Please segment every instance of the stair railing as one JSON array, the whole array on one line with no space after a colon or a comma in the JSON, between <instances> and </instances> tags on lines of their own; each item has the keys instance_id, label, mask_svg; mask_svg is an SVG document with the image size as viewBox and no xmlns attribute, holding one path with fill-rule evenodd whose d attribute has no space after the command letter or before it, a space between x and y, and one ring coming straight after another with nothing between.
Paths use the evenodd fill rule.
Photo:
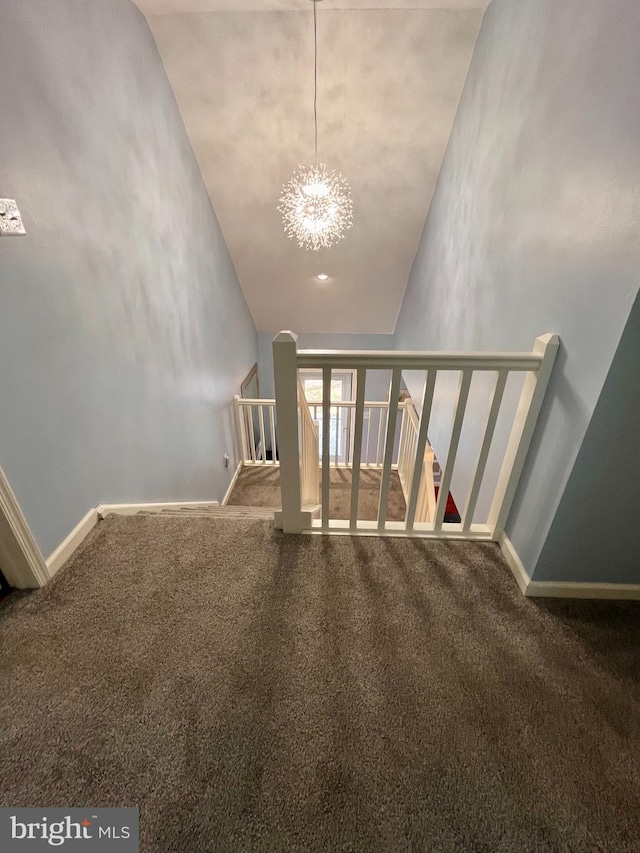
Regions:
<instances>
[{"instance_id":1,"label":"stair railing","mask_svg":"<svg viewBox=\"0 0 640 853\"><path fill-rule=\"evenodd\" d=\"M559 343L557 335L548 334L537 338L531 352L494 353L370 351L297 351L297 335L284 331L274 339L273 346L282 501L282 511L276 521L285 532L300 532L317 528L324 531L372 534L416 535L437 538L496 540L502 532L511 507L549 380ZM302 508L301 494L298 401L298 369L321 370L323 379L323 424L330 423L332 370L357 370L350 519L329 520L330 468L330 437L328 429L322 429L321 520ZM385 432L377 521L369 522L357 519L362 454L366 375L368 370L391 370L389 412ZM495 377L476 465L471 477L466 504L459 523L444 523L444 516L459 447L472 378L475 372L494 373ZM398 424L401 376L403 371L425 371L425 381L415 446L404 447L403 475L411 484L404 521L386 521L393 457ZM427 434L434 404L434 393L439 372L459 372L459 379L449 446L441 473L438 497L434 507L425 511L433 516L428 522L421 520L421 484L429 468ZM473 520L501 407L507 380L511 373L525 373L525 379L485 524L475 524ZM429 484L422 495L429 502Z\"/></svg>"},{"instance_id":2,"label":"stair railing","mask_svg":"<svg viewBox=\"0 0 640 853\"><path fill-rule=\"evenodd\" d=\"M302 383L298 380L298 400L300 424L300 465L301 497L302 505L314 511L319 502L319 443L317 426L311 414Z\"/></svg>"},{"instance_id":3,"label":"stair railing","mask_svg":"<svg viewBox=\"0 0 640 853\"><path fill-rule=\"evenodd\" d=\"M398 456L397 470L407 505L410 499L415 469L415 463L420 431L420 420L412 401L409 397L400 405L403 409ZM427 444L423 456L423 461L414 522L419 523L433 522L435 515L435 506L434 467L435 455L427 440Z\"/></svg>"},{"instance_id":4,"label":"stair railing","mask_svg":"<svg viewBox=\"0 0 640 853\"><path fill-rule=\"evenodd\" d=\"M353 441L355 414L355 401L331 401L330 415L335 412L336 418L330 417L330 428L333 421L333 453L330 454L332 467L351 467L353 458ZM363 454L362 467L373 468L381 468L385 432L389 406L388 401L364 401L364 419L366 427L363 437ZM322 418L322 403L308 402L312 418L316 421ZM342 429L348 434L343 446L338 432ZM399 402L399 410L404 408L404 402Z\"/></svg>"},{"instance_id":5,"label":"stair railing","mask_svg":"<svg viewBox=\"0 0 640 853\"><path fill-rule=\"evenodd\" d=\"M236 428L239 456L244 466L277 465L277 447L275 417L276 405L275 399L240 398L237 394L234 398L234 404L236 415Z\"/></svg>"}]
</instances>

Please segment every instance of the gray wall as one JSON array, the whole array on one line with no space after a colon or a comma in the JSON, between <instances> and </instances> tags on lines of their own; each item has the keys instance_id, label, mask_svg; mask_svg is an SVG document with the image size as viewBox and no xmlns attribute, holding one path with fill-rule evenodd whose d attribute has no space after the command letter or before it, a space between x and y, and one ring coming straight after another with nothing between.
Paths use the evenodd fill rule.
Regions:
<instances>
[{"instance_id":1,"label":"gray wall","mask_svg":"<svg viewBox=\"0 0 640 853\"><path fill-rule=\"evenodd\" d=\"M487 10L399 317L394 344L403 349L529 350L538 334L557 332L563 343L507 529L528 573L533 574L638 290L640 198L637 179L640 172L640 5L634 0L562 0L494 0ZM576 578L576 571L566 561L556 560L545 568L546 579ZM446 416L429 434L440 457L448 423ZM616 577L610 565L602 564L588 579L606 581ZM463 446L458 482L467 477L473 455ZM484 403L471 404L471 420L484 418Z\"/></svg>"},{"instance_id":2,"label":"gray wall","mask_svg":"<svg viewBox=\"0 0 640 853\"><path fill-rule=\"evenodd\" d=\"M535 574L535 580L555 579L558 565L562 566L563 578L569 581L599 581L605 573L610 582L640 583L640 538L637 521L640 516L640 452L638 446L640 439L640 295L629 318L572 472L541 554Z\"/></svg>"},{"instance_id":3,"label":"gray wall","mask_svg":"<svg viewBox=\"0 0 640 853\"><path fill-rule=\"evenodd\" d=\"M24 238L0 238L0 461L46 557L89 509L100 502L221 499L234 470L223 468L223 452L235 453L231 399L257 355L257 336L153 40L144 18L128 0L20 0L0 0L0 195L17 198L29 234Z\"/></svg>"}]
</instances>

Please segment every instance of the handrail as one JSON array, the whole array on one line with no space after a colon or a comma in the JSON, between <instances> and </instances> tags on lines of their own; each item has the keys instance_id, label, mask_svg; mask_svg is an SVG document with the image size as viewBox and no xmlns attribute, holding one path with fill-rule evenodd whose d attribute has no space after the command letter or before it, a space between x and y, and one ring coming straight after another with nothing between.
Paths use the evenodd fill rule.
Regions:
<instances>
[{"instance_id":1,"label":"handrail","mask_svg":"<svg viewBox=\"0 0 640 853\"><path fill-rule=\"evenodd\" d=\"M238 402L241 406L264 405L275 405L275 399L267 398L238 398ZM386 409L389 405L388 401L365 401L363 406L371 408L382 408ZM353 401L331 401L331 407L338 406L348 408L355 408L357 402ZM309 408L315 407L322 408L322 402L311 402L307 401ZM404 407L404 403L399 403L400 408Z\"/></svg>"},{"instance_id":2,"label":"handrail","mask_svg":"<svg viewBox=\"0 0 640 853\"><path fill-rule=\"evenodd\" d=\"M410 419L417 433L419 426L419 419L415 407L411 398L407 398L404 402L399 404L400 406L405 408L407 413L408 418Z\"/></svg>"},{"instance_id":3,"label":"handrail","mask_svg":"<svg viewBox=\"0 0 640 853\"><path fill-rule=\"evenodd\" d=\"M365 408L375 408L386 409L390 406L388 401L365 401L363 404ZM356 408L356 401L330 401L330 408L338 407L351 408ZM313 401L309 403L310 408L322 408L322 402L318 401L318 402ZM404 403L398 403L399 408L404 407Z\"/></svg>"},{"instance_id":4,"label":"handrail","mask_svg":"<svg viewBox=\"0 0 640 853\"><path fill-rule=\"evenodd\" d=\"M242 398L238 397L238 401L239 405L243 406L266 405L275 405L276 401L275 398Z\"/></svg>"},{"instance_id":5,"label":"handrail","mask_svg":"<svg viewBox=\"0 0 640 853\"><path fill-rule=\"evenodd\" d=\"M536 371L541 365L541 356L533 352L494 353L434 352L373 351L300 350L297 354L297 368L311 368L330 367L334 369L353 369L359 367L370 369L378 369L423 370L428 369L451 370L481 370L494 371L504 369L518 371Z\"/></svg>"}]
</instances>

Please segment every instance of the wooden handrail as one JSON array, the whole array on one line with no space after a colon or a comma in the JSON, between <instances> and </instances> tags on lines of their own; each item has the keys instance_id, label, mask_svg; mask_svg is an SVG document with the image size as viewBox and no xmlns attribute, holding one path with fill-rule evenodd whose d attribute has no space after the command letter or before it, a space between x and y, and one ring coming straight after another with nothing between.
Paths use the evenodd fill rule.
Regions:
<instances>
[{"instance_id":1,"label":"wooden handrail","mask_svg":"<svg viewBox=\"0 0 640 853\"><path fill-rule=\"evenodd\" d=\"M440 370L480 370L493 371L505 369L513 371L535 371L539 369L543 358L534 352L491 353L437 352L369 351L300 350L297 354L297 368L312 368L329 367L333 369L354 369L358 367L386 370L392 369L409 370L435 369Z\"/></svg>"}]
</instances>

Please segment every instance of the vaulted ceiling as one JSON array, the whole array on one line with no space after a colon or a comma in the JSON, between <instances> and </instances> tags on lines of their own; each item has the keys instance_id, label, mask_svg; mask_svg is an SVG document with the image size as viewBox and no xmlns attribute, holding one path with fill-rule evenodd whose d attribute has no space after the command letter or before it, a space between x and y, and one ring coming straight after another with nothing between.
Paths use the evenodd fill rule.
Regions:
<instances>
[{"instance_id":1,"label":"vaulted ceiling","mask_svg":"<svg viewBox=\"0 0 640 853\"><path fill-rule=\"evenodd\" d=\"M150 24L258 331L273 332L286 327L300 332L392 333L435 185L487 0L324 0L318 4L318 105L320 161L342 172L352 186L354 225L340 244L318 253L306 251L285 236L277 207L282 187L298 164L313 161L313 6L309 0L136 0ZM320 284L317 273L329 273L329 281Z\"/></svg>"}]
</instances>

